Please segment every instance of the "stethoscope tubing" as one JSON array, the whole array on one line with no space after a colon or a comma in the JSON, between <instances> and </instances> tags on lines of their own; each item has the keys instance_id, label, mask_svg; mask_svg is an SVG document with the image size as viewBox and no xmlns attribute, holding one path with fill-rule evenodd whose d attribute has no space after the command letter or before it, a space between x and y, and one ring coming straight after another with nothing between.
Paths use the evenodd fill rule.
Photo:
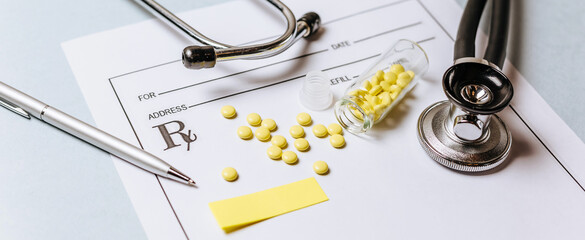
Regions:
<instances>
[{"instance_id":1,"label":"stethoscope tubing","mask_svg":"<svg viewBox=\"0 0 585 240\"><path fill-rule=\"evenodd\" d=\"M244 46L236 46L223 43L214 40L204 35L165 8L154 0L134 0L158 18L191 41L206 46L212 46L215 50L216 62L240 59L255 59L271 57L280 53L289 48L295 42L302 37L306 37L316 30L309 26L303 21L297 22L293 13L285 4L278 0L266 0L269 4L282 13L286 20L286 30L276 39L263 43Z\"/></svg>"},{"instance_id":2,"label":"stethoscope tubing","mask_svg":"<svg viewBox=\"0 0 585 240\"><path fill-rule=\"evenodd\" d=\"M510 4L508 0L492 0L492 13L490 25L488 44L483 59L502 69L506 54L506 49L508 36ZM481 16L487 1L485 0L469 0L464 10L459 26L454 48L454 61L463 58L475 58L475 40Z\"/></svg>"}]
</instances>

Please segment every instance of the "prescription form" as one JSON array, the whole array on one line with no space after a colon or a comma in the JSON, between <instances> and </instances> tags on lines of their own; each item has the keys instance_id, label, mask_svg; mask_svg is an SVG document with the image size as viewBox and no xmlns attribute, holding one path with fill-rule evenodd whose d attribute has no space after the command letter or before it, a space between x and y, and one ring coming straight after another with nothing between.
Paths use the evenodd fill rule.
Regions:
<instances>
[{"instance_id":1,"label":"prescription form","mask_svg":"<svg viewBox=\"0 0 585 240\"><path fill-rule=\"evenodd\" d=\"M215 68L195 71L183 68L179 54L190 42L156 19L84 37L63 43L63 48L98 127L164 159L198 181L194 188L150 174L116 158L112 158L147 235L152 239L455 239L582 239L585 234L585 183L584 144L551 109L508 61L504 69L514 84L515 95L510 107L497 114L505 121L513 136L512 150L503 167L483 174L464 174L442 167L427 156L417 142L416 125L419 114L432 103L446 99L441 87L441 75L452 63L453 41L462 9L453 1L298 1L286 2L297 17L308 11L319 12L323 22L321 33L309 41L302 39L282 54L264 60L220 62ZM279 128L272 134L285 135L292 149L288 128L295 124L295 114L307 111L312 115L314 123L330 124L336 121L331 109L321 112L309 111L301 106L297 97L305 74L312 70L323 70L329 75L334 98L339 99L350 84L380 53L401 37L417 41L429 53L430 71L388 117L364 136L345 134L347 145L342 149L333 149L326 139L315 138L305 127L311 150L299 154L299 163L293 166L266 157L267 143L240 140L236 134L237 126L246 125L245 115L257 111L262 117L275 119ZM304 179L314 176L330 200L326 202L260 222L228 234L220 230L207 203L260 191ZM234 44L247 44L265 41L278 35L285 29L280 14L271 12L261 1L235 1L207 8L190 11L179 15L201 32L219 41ZM236 182L225 182L219 173L227 165L237 169L240 176ZM317 159L329 163L330 173L324 176L316 175L310 167ZM218 109L227 104L235 106L239 116L230 120L223 118ZM161 125L171 134L171 144L162 138Z\"/></svg>"}]
</instances>

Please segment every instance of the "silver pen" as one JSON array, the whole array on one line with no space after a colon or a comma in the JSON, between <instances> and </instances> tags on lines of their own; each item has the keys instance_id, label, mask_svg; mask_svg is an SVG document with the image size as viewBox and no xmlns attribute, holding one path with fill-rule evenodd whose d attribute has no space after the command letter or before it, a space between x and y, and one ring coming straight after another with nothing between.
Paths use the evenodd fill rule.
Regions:
<instances>
[{"instance_id":1,"label":"silver pen","mask_svg":"<svg viewBox=\"0 0 585 240\"><path fill-rule=\"evenodd\" d=\"M28 119L31 115L82 140L131 163L143 169L163 177L171 179L191 185L196 185L192 179L161 159L120 139L94 127L71 116L40 101L0 81L0 105Z\"/></svg>"}]
</instances>

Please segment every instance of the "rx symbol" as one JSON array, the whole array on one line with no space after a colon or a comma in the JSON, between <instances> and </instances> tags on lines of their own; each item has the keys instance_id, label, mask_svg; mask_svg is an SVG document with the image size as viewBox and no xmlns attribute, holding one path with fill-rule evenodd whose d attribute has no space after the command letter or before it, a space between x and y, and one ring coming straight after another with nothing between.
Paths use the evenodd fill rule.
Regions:
<instances>
[{"instance_id":1,"label":"rx symbol","mask_svg":"<svg viewBox=\"0 0 585 240\"><path fill-rule=\"evenodd\" d=\"M172 135L178 134L185 143L187 143L187 151L191 150L190 149L190 144L196 140L197 138L196 134L192 134L192 130L188 130L187 133L183 132L185 126L183 122L179 121L172 121L155 126L152 128L157 128L161 134L167 146L165 151L175 147L181 146L181 144L178 144L173 140ZM167 127L176 126L178 125L178 130L171 132L170 133Z\"/></svg>"}]
</instances>

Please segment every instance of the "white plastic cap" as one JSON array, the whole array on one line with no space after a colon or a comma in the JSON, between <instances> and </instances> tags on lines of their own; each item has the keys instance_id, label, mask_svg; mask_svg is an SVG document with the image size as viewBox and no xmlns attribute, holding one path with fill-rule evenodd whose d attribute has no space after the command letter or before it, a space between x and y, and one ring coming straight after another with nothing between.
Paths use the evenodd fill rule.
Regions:
<instances>
[{"instance_id":1,"label":"white plastic cap","mask_svg":"<svg viewBox=\"0 0 585 240\"><path fill-rule=\"evenodd\" d=\"M325 110L332 104L333 100L333 96L330 90L329 77L324 72L320 71L312 71L307 73L303 86L299 94L299 98L302 105L311 110Z\"/></svg>"}]
</instances>

